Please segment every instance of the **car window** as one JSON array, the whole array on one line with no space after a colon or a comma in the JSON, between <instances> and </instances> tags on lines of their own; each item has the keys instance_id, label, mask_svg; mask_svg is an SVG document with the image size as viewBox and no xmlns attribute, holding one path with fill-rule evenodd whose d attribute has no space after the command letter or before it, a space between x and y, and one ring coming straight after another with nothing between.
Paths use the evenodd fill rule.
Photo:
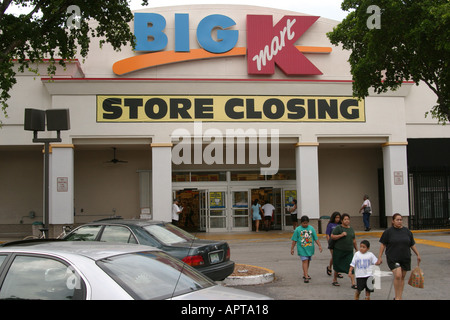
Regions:
<instances>
[{"instance_id":1,"label":"car window","mask_svg":"<svg viewBox=\"0 0 450 320\"><path fill-rule=\"evenodd\" d=\"M185 265L179 260L172 257L162 252L140 252L116 256L101 260L96 263L135 299L163 299L195 291L215 285L211 280L189 266Z\"/></svg>"},{"instance_id":2,"label":"car window","mask_svg":"<svg viewBox=\"0 0 450 320\"><path fill-rule=\"evenodd\" d=\"M115 242L130 243L137 244L137 242L134 236L128 228L121 226L105 226L100 240L102 241L109 242Z\"/></svg>"},{"instance_id":3,"label":"car window","mask_svg":"<svg viewBox=\"0 0 450 320\"><path fill-rule=\"evenodd\" d=\"M0 289L0 299L24 299L53 300L78 300L84 298L85 287L82 280L73 269L60 261L52 258L37 256L16 256L10 266Z\"/></svg>"},{"instance_id":4,"label":"car window","mask_svg":"<svg viewBox=\"0 0 450 320\"><path fill-rule=\"evenodd\" d=\"M99 232L102 227L101 225L88 225L79 228L75 230L66 237L65 240L74 241L94 241L96 238Z\"/></svg>"},{"instance_id":5,"label":"car window","mask_svg":"<svg viewBox=\"0 0 450 320\"><path fill-rule=\"evenodd\" d=\"M171 225L170 228L160 225L149 225L144 227L147 232L148 232L157 239L161 242L168 245L176 243L184 242L188 242L196 239L193 236L189 237L186 234L178 232L176 227Z\"/></svg>"},{"instance_id":6,"label":"car window","mask_svg":"<svg viewBox=\"0 0 450 320\"><path fill-rule=\"evenodd\" d=\"M0 268L1 266L5 260L7 256L5 255L0 255Z\"/></svg>"}]
</instances>

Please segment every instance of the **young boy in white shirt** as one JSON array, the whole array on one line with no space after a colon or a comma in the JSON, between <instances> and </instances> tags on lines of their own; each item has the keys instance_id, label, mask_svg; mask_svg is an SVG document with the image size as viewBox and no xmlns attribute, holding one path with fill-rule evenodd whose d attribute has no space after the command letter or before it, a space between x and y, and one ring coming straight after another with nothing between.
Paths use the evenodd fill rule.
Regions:
<instances>
[{"instance_id":1,"label":"young boy in white shirt","mask_svg":"<svg viewBox=\"0 0 450 320\"><path fill-rule=\"evenodd\" d=\"M357 286L355 293L355 300L359 300L360 293L365 289L366 293L366 300L370 300L370 293L371 291L367 285L367 281L372 275L373 267L377 262L378 260L374 254L369 251L370 246L370 242L366 240L362 240L360 244L360 250L354 254L353 258L351 264L350 262L349 276L351 279L353 270L355 271Z\"/></svg>"}]
</instances>

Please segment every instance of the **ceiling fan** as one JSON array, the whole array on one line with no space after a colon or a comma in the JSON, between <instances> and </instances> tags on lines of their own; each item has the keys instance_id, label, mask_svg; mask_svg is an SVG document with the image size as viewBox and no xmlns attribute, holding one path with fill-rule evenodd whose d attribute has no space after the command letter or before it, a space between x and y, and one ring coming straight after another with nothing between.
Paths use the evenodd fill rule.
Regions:
<instances>
[{"instance_id":1,"label":"ceiling fan","mask_svg":"<svg viewBox=\"0 0 450 320\"><path fill-rule=\"evenodd\" d=\"M113 159L110 160L105 162L106 163L111 163L115 164L120 163L128 163L128 161L120 160L116 158L116 149L115 147L111 148L113 149Z\"/></svg>"}]
</instances>

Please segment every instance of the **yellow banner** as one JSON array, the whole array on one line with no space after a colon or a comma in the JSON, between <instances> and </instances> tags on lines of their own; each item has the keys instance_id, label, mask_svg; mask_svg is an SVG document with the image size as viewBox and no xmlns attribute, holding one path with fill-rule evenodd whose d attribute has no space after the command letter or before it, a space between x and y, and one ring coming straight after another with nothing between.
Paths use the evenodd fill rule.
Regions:
<instances>
[{"instance_id":1,"label":"yellow banner","mask_svg":"<svg viewBox=\"0 0 450 320\"><path fill-rule=\"evenodd\" d=\"M218 122L252 121L283 122L365 122L365 109L364 100L360 100L350 97L336 97L324 96L320 97L308 96L231 96L227 95L201 96L167 96L145 95L130 96L116 95L97 95L97 122L191 122L195 121Z\"/></svg>"}]
</instances>

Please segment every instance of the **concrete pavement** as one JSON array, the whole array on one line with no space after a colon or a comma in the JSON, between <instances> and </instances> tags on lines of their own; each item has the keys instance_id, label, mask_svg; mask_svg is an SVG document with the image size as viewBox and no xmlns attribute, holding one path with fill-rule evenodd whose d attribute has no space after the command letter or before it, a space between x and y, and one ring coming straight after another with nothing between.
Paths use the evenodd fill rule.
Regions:
<instances>
[{"instance_id":1,"label":"concrete pavement","mask_svg":"<svg viewBox=\"0 0 450 320\"><path fill-rule=\"evenodd\" d=\"M312 279L308 284L304 283L302 277L301 263L298 255L290 256L290 248L292 231L271 231L267 232L217 233L197 233L198 238L207 239L225 240L230 244L232 261L239 263L263 267L275 271L275 281L263 285L243 286L239 288L267 295L277 300L353 300L354 290L350 288L351 282L347 275L338 280L342 286L336 287L331 285L332 278L326 274L326 268L332 256L326 246L326 240L325 235L319 235L319 240L324 249L322 253L317 250L311 262L309 273ZM420 266L425 274L425 289L414 288L406 284L404 290L403 299L408 300L450 300L450 276L448 269L450 258L450 229L439 230L413 231L417 247L422 259ZM384 263L380 266L382 277L380 277L380 288L371 294L371 300L384 300L393 298L392 277L383 256ZM379 239L384 230L375 230L368 232L356 232L357 242L366 239L370 241L371 245L370 251L378 256L380 246ZM412 260L412 268L417 267L417 261L413 253Z\"/></svg>"},{"instance_id":2,"label":"concrete pavement","mask_svg":"<svg viewBox=\"0 0 450 320\"><path fill-rule=\"evenodd\" d=\"M339 279L340 287L331 286L332 278L326 274L326 269L331 257L330 253L327 247L325 235L318 235L323 249L321 254L318 249L311 262L309 273L312 278L308 285L303 282L300 258L295 254L291 255L290 250L292 231L282 231L272 230L268 232L206 233L196 233L197 238L206 239L224 240L229 243L231 250L231 259L237 263L252 265L273 270L275 274L275 281L266 284L236 287L270 296L276 300L353 300L354 290L350 288L350 280L346 274L343 279ZM406 284L403 296L404 300L450 300L450 274L447 269L450 264L450 229L438 230L413 231L416 243L422 259L420 266L425 274L425 289L416 289ZM380 283L381 287L371 294L371 300L384 300L393 298L392 279L390 272L385 262L379 267L383 273ZM384 230L375 230L368 232L356 232L357 242L366 239L370 241L371 245L370 251L378 257L379 247L379 238ZM418 264L413 253L412 262L412 269ZM0 241L19 240L7 238Z\"/></svg>"}]
</instances>

